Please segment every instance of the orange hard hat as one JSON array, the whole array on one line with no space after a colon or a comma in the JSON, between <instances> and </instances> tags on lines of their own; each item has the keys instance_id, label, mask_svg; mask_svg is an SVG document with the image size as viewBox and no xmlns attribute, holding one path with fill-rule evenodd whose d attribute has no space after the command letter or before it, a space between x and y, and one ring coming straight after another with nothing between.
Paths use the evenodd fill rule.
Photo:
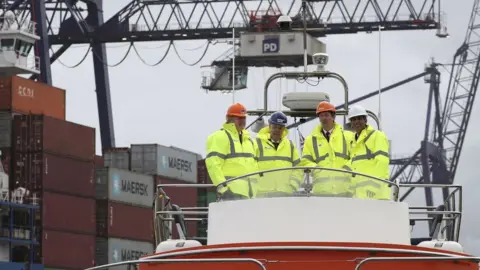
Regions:
<instances>
[{"instance_id":1,"label":"orange hard hat","mask_svg":"<svg viewBox=\"0 0 480 270\"><path fill-rule=\"evenodd\" d=\"M324 102L320 102L317 107L316 112L317 115L323 112L325 112L329 111L335 113L336 111L335 106L334 106L330 103L326 101L322 101Z\"/></svg>"},{"instance_id":2,"label":"orange hard hat","mask_svg":"<svg viewBox=\"0 0 480 270\"><path fill-rule=\"evenodd\" d=\"M227 115L227 116L244 117L248 116L247 115L247 112L246 107L239 103L237 103L232 105L228 108Z\"/></svg>"}]
</instances>

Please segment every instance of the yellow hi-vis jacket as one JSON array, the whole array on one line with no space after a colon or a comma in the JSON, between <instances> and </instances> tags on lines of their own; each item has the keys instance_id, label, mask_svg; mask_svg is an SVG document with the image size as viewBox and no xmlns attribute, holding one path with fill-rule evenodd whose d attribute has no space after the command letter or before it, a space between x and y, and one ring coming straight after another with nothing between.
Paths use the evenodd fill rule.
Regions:
<instances>
[{"instance_id":1,"label":"yellow hi-vis jacket","mask_svg":"<svg viewBox=\"0 0 480 270\"><path fill-rule=\"evenodd\" d=\"M348 167L350 150L348 142L351 136L344 131L341 125L335 123L329 142L322 133L323 128L322 125L317 126L309 136L305 139L302 157L301 166L315 166L338 169L349 170L351 169ZM313 186L313 193L318 195L327 196L352 197L354 191L351 182L351 175L346 173L339 172L315 170L313 176L312 184Z\"/></svg>"},{"instance_id":2,"label":"yellow hi-vis jacket","mask_svg":"<svg viewBox=\"0 0 480 270\"><path fill-rule=\"evenodd\" d=\"M376 177L382 179L389 180L389 143L385 133L374 129L374 128L368 125L364 130L362 130L357 140L353 137L350 143L351 145L351 167L353 171ZM356 197L361 198L368 198L389 200L391 197L391 188L385 183L379 181L358 175L352 178L352 182L356 190Z\"/></svg>"},{"instance_id":3,"label":"yellow hi-vis jacket","mask_svg":"<svg viewBox=\"0 0 480 270\"><path fill-rule=\"evenodd\" d=\"M247 130L242 130L242 141L240 141L240 135L233 123L226 123L221 130L216 131L208 137L207 144L207 148L206 165L208 172L213 184L217 185L229 179L258 171L258 167L255 158L255 148L254 143ZM252 197L256 194L256 189L254 181L252 176L252 181L248 181L247 178L233 181L227 184L227 188L219 189L223 194L228 188L231 192L248 197Z\"/></svg>"},{"instance_id":4,"label":"yellow hi-vis jacket","mask_svg":"<svg viewBox=\"0 0 480 270\"><path fill-rule=\"evenodd\" d=\"M264 127L259 132L255 141L256 143L256 158L258 162L258 166L260 171L280 168L284 168L297 166L300 162L300 160L297 148L293 142L287 138L288 132L287 128L284 130L281 141L276 150L275 147L270 140L270 127ZM303 180L303 170L295 170L287 170L265 173L258 178L258 193L275 195L275 193L284 194L290 194L297 191Z\"/></svg>"}]
</instances>

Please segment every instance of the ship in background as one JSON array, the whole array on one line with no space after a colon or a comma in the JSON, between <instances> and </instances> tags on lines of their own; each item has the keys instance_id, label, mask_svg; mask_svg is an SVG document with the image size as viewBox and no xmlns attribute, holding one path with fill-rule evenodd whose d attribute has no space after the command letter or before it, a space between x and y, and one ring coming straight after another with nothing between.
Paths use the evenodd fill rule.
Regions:
<instances>
[{"instance_id":1,"label":"ship in background","mask_svg":"<svg viewBox=\"0 0 480 270\"><path fill-rule=\"evenodd\" d=\"M77 270L104 264L136 259L154 252L154 241L152 209L156 183L197 183L197 165L200 155L178 148L152 144L135 144L127 148L104 149L102 157L95 154L95 129L66 121L66 90L36 82L17 75L39 74L39 59L28 55L39 37L35 35L35 24L31 21L19 23L11 12L7 12L5 18L1 18L0 41L0 152L0 270ZM185 206L196 206L197 190L193 188L180 193L170 192ZM190 225L190 231L196 231L196 225Z\"/></svg>"}]
</instances>

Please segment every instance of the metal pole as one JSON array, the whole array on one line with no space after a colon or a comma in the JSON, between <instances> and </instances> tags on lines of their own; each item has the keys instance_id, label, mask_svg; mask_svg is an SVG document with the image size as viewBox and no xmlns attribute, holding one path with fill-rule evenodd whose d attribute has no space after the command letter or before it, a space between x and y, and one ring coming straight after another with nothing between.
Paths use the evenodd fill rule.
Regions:
<instances>
[{"instance_id":1,"label":"metal pole","mask_svg":"<svg viewBox=\"0 0 480 270\"><path fill-rule=\"evenodd\" d=\"M382 90L381 81L381 74L382 69L381 62L381 48L382 50L381 43L381 31L382 27L380 24L378 27L379 38L378 57L378 90L378 119L380 126L381 124L381 88Z\"/></svg>"},{"instance_id":2,"label":"metal pole","mask_svg":"<svg viewBox=\"0 0 480 270\"><path fill-rule=\"evenodd\" d=\"M233 26L232 35L232 44L233 50L232 67L232 104L236 103L235 102L235 65L235 29Z\"/></svg>"},{"instance_id":3,"label":"metal pole","mask_svg":"<svg viewBox=\"0 0 480 270\"><path fill-rule=\"evenodd\" d=\"M308 59L307 56L307 33L306 14L306 1L304 0L302 1L303 19L303 38L304 56L304 71L306 74L307 70Z\"/></svg>"}]
</instances>

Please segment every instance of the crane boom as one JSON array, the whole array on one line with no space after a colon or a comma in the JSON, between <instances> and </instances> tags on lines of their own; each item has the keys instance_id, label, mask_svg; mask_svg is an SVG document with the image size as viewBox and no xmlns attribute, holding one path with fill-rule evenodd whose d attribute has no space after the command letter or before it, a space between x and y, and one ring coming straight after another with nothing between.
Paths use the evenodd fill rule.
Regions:
<instances>
[{"instance_id":1,"label":"crane boom","mask_svg":"<svg viewBox=\"0 0 480 270\"><path fill-rule=\"evenodd\" d=\"M480 76L480 19L479 8L480 0L474 0L474 2L464 42L459 48L454 55L445 103L441 119L442 127L441 131L434 130L435 139L444 150L445 159L450 176L450 182L453 182L456 172L459 160L474 102L478 87Z\"/></svg>"}]
</instances>

